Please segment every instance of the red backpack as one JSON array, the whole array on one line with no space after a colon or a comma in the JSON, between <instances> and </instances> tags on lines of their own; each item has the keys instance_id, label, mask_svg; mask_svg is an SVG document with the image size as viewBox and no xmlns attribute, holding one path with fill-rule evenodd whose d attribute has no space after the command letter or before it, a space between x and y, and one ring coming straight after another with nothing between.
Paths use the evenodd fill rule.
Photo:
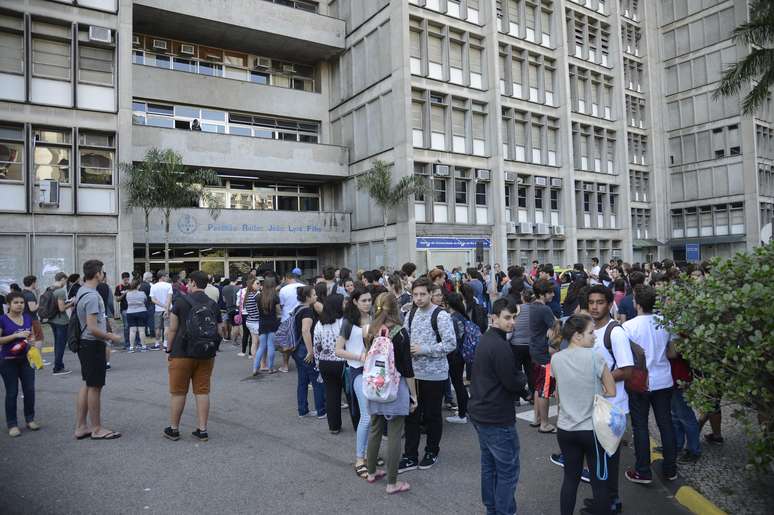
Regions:
<instances>
[{"instance_id":1,"label":"red backpack","mask_svg":"<svg viewBox=\"0 0 774 515\"><path fill-rule=\"evenodd\" d=\"M629 340L630 347L633 357L634 364L630 378L625 380L625 388L629 391L636 393L647 393L649 388L647 362L644 350L641 346L636 343ZM611 336L612 330L616 327L621 327L618 322L613 321L607 325L604 336L604 346L613 358L614 362L613 369L616 369L615 356L612 350Z\"/></svg>"}]
</instances>

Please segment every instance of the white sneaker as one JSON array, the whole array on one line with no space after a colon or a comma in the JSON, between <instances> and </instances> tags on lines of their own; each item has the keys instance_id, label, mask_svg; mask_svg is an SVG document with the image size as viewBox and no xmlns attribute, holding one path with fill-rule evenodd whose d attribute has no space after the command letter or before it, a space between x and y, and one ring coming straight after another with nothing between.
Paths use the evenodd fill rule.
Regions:
<instances>
[{"instance_id":1,"label":"white sneaker","mask_svg":"<svg viewBox=\"0 0 774 515\"><path fill-rule=\"evenodd\" d=\"M247 354L241 352L236 355L239 357L243 357Z\"/></svg>"},{"instance_id":2,"label":"white sneaker","mask_svg":"<svg viewBox=\"0 0 774 515\"><path fill-rule=\"evenodd\" d=\"M446 417L446 421L449 423L460 424L465 424L468 422L467 417L460 417L457 415L452 416Z\"/></svg>"}]
</instances>

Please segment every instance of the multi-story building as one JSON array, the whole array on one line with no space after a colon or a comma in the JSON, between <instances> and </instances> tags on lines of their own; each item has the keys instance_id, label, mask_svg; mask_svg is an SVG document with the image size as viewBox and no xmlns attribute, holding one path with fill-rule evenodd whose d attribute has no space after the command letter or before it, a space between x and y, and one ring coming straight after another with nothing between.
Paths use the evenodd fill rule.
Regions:
<instances>
[{"instance_id":1,"label":"multi-story building","mask_svg":"<svg viewBox=\"0 0 774 515\"><path fill-rule=\"evenodd\" d=\"M140 161L152 146L179 151L186 166L212 168L221 176L221 186L209 188L223 208L215 219L204 204L173 212L170 228L171 270L202 268L214 274L234 274L266 263L282 271L297 266L310 275L328 263L362 268L416 261L422 269L433 265L462 266L477 261L525 264L535 258L564 265L617 256L630 261L685 256L685 243L701 243L702 258L750 247L769 237L774 200L769 106L755 117L741 116L737 98L713 100L722 67L748 51L730 39L731 29L747 18L746 1L643 2L636 0L229 0L228 5L202 0L23 0L0 12L0 281L73 270L87 257L102 257L110 273L143 268L145 232L142 214L128 212L122 202L118 162ZM430 189L389 213L385 250L382 212L357 185L357 177L370 169L377 158L391 164L395 176L422 175ZM155 211L150 224L151 268L163 267L164 223Z\"/></svg>"}]
</instances>

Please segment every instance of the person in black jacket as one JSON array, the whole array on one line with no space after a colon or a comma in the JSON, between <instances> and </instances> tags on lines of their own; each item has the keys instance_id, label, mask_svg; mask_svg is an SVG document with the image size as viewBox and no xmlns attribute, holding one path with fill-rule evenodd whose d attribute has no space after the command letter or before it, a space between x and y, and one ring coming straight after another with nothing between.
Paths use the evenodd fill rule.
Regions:
<instances>
[{"instance_id":1,"label":"person in black jacket","mask_svg":"<svg viewBox=\"0 0 774 515\"><path fill-rule=\"evenodd\" d=\"M516 309L506 298L500 298L493 305L491 327L481 338L476 351L473 368L473 379L471 385L471 397L468 404L468 415L477 431L481 452L481 478L482 500L488 513L516 514L515 493L519 475L519 442L515 424L515 401L521 394L526 395L526 376L516 369L509 343L505 335L513 330Z\"/></svg>"}]
</instances>

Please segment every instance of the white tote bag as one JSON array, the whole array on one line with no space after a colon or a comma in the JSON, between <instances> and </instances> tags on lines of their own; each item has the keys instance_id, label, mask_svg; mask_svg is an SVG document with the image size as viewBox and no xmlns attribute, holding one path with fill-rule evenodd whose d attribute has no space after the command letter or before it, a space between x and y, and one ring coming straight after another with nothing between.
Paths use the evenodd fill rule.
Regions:
<instances>
[{"instance_id":1,"label":"white tote bag","mask_svg":"<svg viewBox=\"0 0 774 515\"><path fill-rule=\"evenodd\" d=\"M616 452L626 428L627 423L625 414L610 401L601 395L601 390L600 381L596 372L597 369L596 360L593 360L594 364L594 377L597 391L594 398L592 418L594 433L601 446L605 449L606 453L611 456Z\"/></svg>"}]
</instances>

